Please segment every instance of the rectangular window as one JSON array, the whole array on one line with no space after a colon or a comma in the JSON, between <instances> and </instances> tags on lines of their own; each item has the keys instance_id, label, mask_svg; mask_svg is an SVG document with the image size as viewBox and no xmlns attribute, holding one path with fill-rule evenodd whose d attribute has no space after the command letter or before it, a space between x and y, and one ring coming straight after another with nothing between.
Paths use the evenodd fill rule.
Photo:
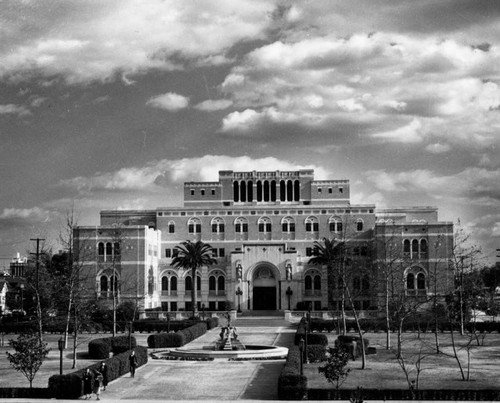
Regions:
<instances>
[{"instance_id":1,"label":"rectangular window","mask_svg":"<svg viewBox=\"0 0 500 403\"><path fill-rule=\"evenodd\" d=\"M266 223L265 228L266 232L271 232L272 229L271 224L272 223Z\"/></svg>"},{"instance_id":2,"label":"rectangular window","mask_svg":"<svg viewBox=\"0 0 500 403\"><path fill-rule=\"evenodd\" d=\"M201 195L204 196L205 195L205 191L203 188L201 191Z\"/></svg>"},{"instance_id":3,"label":"rectangular window","mask_svg":"<svg viewBox=\"0 0 500 403\"><path fill-rule=\"evenodd\" d=\"M169 223L168 228L169 233L175 233L175 226L174 224L170 224Z\"/></svg>"},{"instance_id":4,"label":"rectangular window","mask_svg":"<svg viewBox=\"0 0 500 403\"><path fill-rule=\"evenodd\" d=\"M214 195L215 195L215 189L211 189L211 194Z\"/></svg>"},{"instance_id":5,"label":"rectangular window","mask_svg":"<svg viewBox=\"0 0 500 403\"><path fill-rule=\"evenodd\" d=\"M219 248L219 257L225 257L225 249L223 248Z\"/></svg>"},{"instance_id":6,"label":"rectangular window","mask_svg":"<svg viewBox=\"0 0 500 403\"><path fill-rule=\"evenodd\" d=\"M322 188L319 188L317 189L319 194L320 193L322 192Z\"/></svg>"},{"instance_id":7,"label":"rectangular window","mask_svg":"<svg viewBox=\"0 0 500 403\"><path fill-rule=\"evenodd\" d=\"M310 247L306 247L306 256L310 257L311 255L312 257L312 248Z\"/></svg>"},{"instance_id":8,"label":"rectangular window","mask_svg":"<svg viewBox=\"0 0 500 403\"><path fill-rule=\"evenodd\" d=\"M177 302L170 302L170 305L171 311L176 311L178 310L177 306Z\"/></svg>"},{"instance_id":9,"label":"rectangular window","mask_svg":"<svg viewBox=\"0 0 500 403\"><path fill-rule=\"evenodd\" d=\"M194 226L193 224L189 224L188 227L188 232L190 233L194 233Z\"/></svg>"},{"instance_id":10,"label":"rectangular window","mask_svg":"<svg viewBox=\"0 0 500 403\"><path fill-rule=\"evenodd\" d=\"M167 258L171 258L172 256L172 250L168 248L166 249L165 250L165 257Z\"/></svg>"},{"instance_id":11,"label":"rectangular window","mask_svg":"<svg viewBox=\"0 0 500 403\"><path fill-rule=\"evenodd\" d=\"M201 224L196 224L195 229L196 229L196 233L201 233Z\"/></svg>"},{"instance_id":12,"label":"rectangular window","mask_svg":"<svg viewBox=\"0 0 500 403\"><path fill-rule=\"evenodd\" d=\"M212 256L215 258L219 257L218 256L218 249L216 248L212 248Z\"/></svg>"},{"instance_id":13,"label":"rectangular window","mask_svg":"<svg viewBox=\"0 0 500 403\"><path fill-rule=\"evenodd\" d=\"M194 196L195 192L194 188L193 190L192 188L190 191L191 196Z\"/></svg>"},{"instance_id":14,"label":"rectangular window","mask_svg":"<svg viewBox=\"0 0 500 403\"><path fill-rule=\"evenodd\" d=\"M313 222L313 230L314 232L318 232L319 230L319 223L315 222L314 224Z\"/></svg>"},{"instance_id":15,"label":"rectangular window","mask_svg":"<svg viewBox=\"0 0 500 403\"><path fill-rule=\"evenodd\" d=\"M249 224L245 223L243 225L243 232L246 233L248 232L248 225Z\"/></svg>"},{"instance_id":16,"label":"rectangular window","mask_svg":"<svg viewBox=\"0 0 500 403\"><path fill-rule=\"evenodd\" d=\"M333 189L332 188L328 188L328 193L331 194L333 193Z\"/></svg>"},{"instance_id":17,"label":"rectangular window","mask_svg":"<svg viewBox=\"0 0 500 403\"><path fill-rule=\"evenodd\" d=\"M235 224L235 232L238 233L242 232L241 229L241 225L242 224L239 223Z\"/></svg>"},{"instance_id":18,"label":"rectangular window","mask_svg":"<svg viewBox=\"0 0 500 403\"><path fill-rule=\"evenodd\" d=\"M264 232L265 227L264 224L265 223L259 223L258 228L259 232Z\"/></svg>"},{"instance_id":19,"label":"rectangular window","mask_svg":"<svg viewBox=\"0 0 500 403\"><path fill-rule=\"evenodd\" d=\"M341 187L339 187L338 191L339 189L339 193L343 193L343 188Z\"/></svg>"},{"instance_id":20,"label":"rectangular window","mask_svg":"<svg viewBox=\"0 0 500 403\"><path fill-rule=\"evenodd\" d=\"M311 232L311 223L309 222L307 223L306 224L306 230L307 232Z\"/></svg>"},{"instance_id":21,"label":"rectangular window","mask_svg":"<svg viewBox=\"0 0 500 403\"><path fill-rule=\"evenodd\" d=\"M218 231L218 225L216 224L212 224L212 231L213 233L217 233Z\"/></svg>"}]
</instances>

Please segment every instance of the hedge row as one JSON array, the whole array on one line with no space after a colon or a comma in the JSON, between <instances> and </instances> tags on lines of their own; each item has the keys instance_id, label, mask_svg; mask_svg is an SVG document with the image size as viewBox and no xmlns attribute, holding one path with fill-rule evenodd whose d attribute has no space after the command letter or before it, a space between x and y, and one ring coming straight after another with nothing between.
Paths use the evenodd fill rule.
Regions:
<instances>
[{"instance_id":1,"label":"hedge row","mask_svg":"<svg viewBox=\"0 0 500 403\"><path fill-rule=\"evenodd\" d=\"M496 401L500 400L500 390L473 390L423 389L413 391L414 395L407 389L358 389L354 390L350 389L315 389L307 390L307 398L310 400L341 400L348 401L354 397L366 400L377 400L381 401L392 400L396 400L400 401L405 400L436 401Z\"/></svg>"},{"instance_id":2,"label":"hedge row","mask_svg":"<svg viewBox=\"0 0 500 403\"><path fill-rule=\"evenodd\" d=\"M435 320L427 320L408 318L403 323L402 332L434 332L436 328ZM311 318L310 330L314 332L329 332L336 331L338 326L337 320L329 320L317 318ZM485 332L489 333L496 332L500 333L500 322L480 322L472 323L468 322L465 326L468 332L476 331L484 333ZM369 332L386 332L386 324L385 319L359 319L361 330ZM439 332L447 332L451 331L452 325L449 321L439 321L437 327ZM346 325L347 331L358 331L355 320L347 320ZM396 323L391 322L391 331L394 332L398 331ZM455 323L454 329L459 331L459 324Z\"/></svg>"},{"instance_id":3,"label":"hedge row","mask_svg":"<svg viewBox=\"0 0 500 403\"><path fill-rule=\"evenodd\" d=\"M49 378L48 388L50 396L59 399L77 399L83 395L82 375L88 367L93 375L99 367L101 363L97 363L69 374L61 375L54 375ZM129 372L130 370L129 360L130 350L104 360L108 369L108 380L111 381ZM147 348L138 345L135 349L135 353L139 367L147 363L148 357Z\"/></svg>"},{"instance_id":4,"label":"hedge row","mask_svg":"<svg viewBox=\"0 0 500 403\"><path fill-rule=\"evenodd\" d=\"M319 333L308 333L307 338L307 344L312 345L314 344L328 346L328 340L326 335ZM295 335L294 342L295 345L299 345L300 340L302 339L306 340L306 334L307 328L305 320L301 320L299 324Z\"/></svg>"},{"instance_id":5,"label":"hedge row","mask_svg":"<svg viewBox=\"0 0 500 403\"><path fill-rule=\"evenodd\" d=\"M281 400L303 400L307 394L307 377L300 374L300 360L301 360L299 347L294 344L289 350L285 364L278 380L278 398Z\"/></svg>"},{"instance_id":6,"label":"hedge row","mask_svg":"<svg viewBox=\"0 0 500 403\"><path fill-rule=\"evenodd\" d=\"M307 356L308 362L312 363L315 362L322 362L326 360L326 354L327 350L325 345L317 344L311 344L307 346Z\"/></svg>"},{"instance_id":7,"label":"hedge row","mask_svg":"<svg viewBox=\"0 0 500 403\"><path fill-rule=\"evenodd\" d=\"M28 388L6 387L2 387L0 390L0 399L12 398L23 399L38 399L42 398L45 399L49 399L52 397L49 392L49 388Z\"/></svg>"},{"instance_id":8,"label":"hedge row","mask_svg":"<svg viewBox=\"0 0 500 403\"><path fill-rule=\"evenodd\" d=\"M175 333L165 333L153 334L148 337L147 341L148 347L153 348L157 348L180 347L194 340L207 332L208 328L208 324L205 320L205 322L199 322L187 328L180 330ZM213 323L211 321L211 326Z\"/></svg>"},{"instance_id":9,"label":"hedge row","mask_svg":"<svg viewBox=\"0 0 500 403\"><path fill-rule=\"evenodd\" d=\"M111 351L114 355L122 353L129 350L135 348L137 344L135 337L123 336L114 337L95 339L89 342L88 347L88 353L90 358L95 359L105 359L109 357Z\"/></svg>"}]
</instances>

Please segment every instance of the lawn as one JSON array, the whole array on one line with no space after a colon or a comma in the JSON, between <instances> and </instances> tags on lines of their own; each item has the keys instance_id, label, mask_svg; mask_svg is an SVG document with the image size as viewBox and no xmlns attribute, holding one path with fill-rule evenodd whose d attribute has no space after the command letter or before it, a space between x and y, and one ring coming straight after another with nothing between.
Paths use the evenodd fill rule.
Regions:
<instances>
[{"instance_id":1,"label":"lawn","mask_svg":"<svg viewBox=\"0 0 500 403\"><path fill-rule=\"evenodd\" d=\"M419 389L500 389L500 334L496 333L486 334L484 338L484 346L474 346L471 351L470 382L463 381L456 360L449 356L452 352L450 333L439 333L439 340L442 354L436 354L434 334L430 333L421 333L419 339L417 333L404 333L403 338L403 355L411 370L410 379L416 379L416 368L413 364L421 352L421 356L425 356L421 364L422 371L419 378ZM370 345L377 348L377 354L367 356L366 368L361 370L361 359L348 363L351 371L341 389L355 389L359 386L366 389L404 389L408 387L404 373L396 358L396 334L391 335L392 350L386 350L386 333L368 333L364 336L369 339ZM305 364L304 374L308 379L308 388L335 388L318 372L318 368L321 363ZM467 353L462 349L459 353L464 370L467 371ZM457 346L466 344L466 337L455 333ZM329 345L332 347L337 336L332 333L328 335Z\"/></svg>"}]
</instances>

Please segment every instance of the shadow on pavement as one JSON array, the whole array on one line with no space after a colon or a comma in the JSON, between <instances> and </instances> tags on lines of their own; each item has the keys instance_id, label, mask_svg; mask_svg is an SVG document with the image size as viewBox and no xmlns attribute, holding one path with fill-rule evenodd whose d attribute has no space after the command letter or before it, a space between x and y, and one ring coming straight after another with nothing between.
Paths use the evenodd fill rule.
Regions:
<instances>
[{"instance_id":1,"label":"shadow on pavement","mask_svg":"<svg viewBox=\"0 0 500 403\"><path fill-rule=\"evenodd\" d=\"M284 365L284 360L276 361L262 363L254 376L247 385L245 390L239 398L240 399L263 400L278 400L277 382Z\"/></svg>"}]
</instances>

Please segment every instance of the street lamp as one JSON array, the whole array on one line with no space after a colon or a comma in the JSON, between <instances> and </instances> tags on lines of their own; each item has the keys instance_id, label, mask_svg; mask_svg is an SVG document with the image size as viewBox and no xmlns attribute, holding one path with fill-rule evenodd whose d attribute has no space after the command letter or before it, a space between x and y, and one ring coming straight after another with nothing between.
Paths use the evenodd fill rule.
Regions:
<instances>
[{"instance_id":1,"label":"street lamp","mask_svg":"<svg viewBox=\"0 0 500 403\"><path fill-rule=\"evenodd\" d=\"M240 287L238 287L236 291L236 294L238 298L238 313L241 313L240 298L243 293Z\"/></svg>"},{"instance_id":2,"label":"street lamp","mask_svg":"<svg viewBox=\"0 0 500 403\"><path fill-rule=\"evenodd\" d=\"M304 358L303 360L304 348L304 340L302 337L299 342L300 360L300 375L303 375L303 366Z\"/></svg>"},{"instance_id":3,"label":"street lamp","mask_svg":"<svg viewBox=\"0 0 500 403\"><path fill-rule=\"evenodd\" d=\"M293 292L289 285L285 292L288 298L288 310L291 310L291 297L293 293Z\"/></svg>"},{"instance_id":4,"label":"street lamp","mask_svg":"<svg viewBox=\"0 0 500 403\"><path fill-rule=\"evenodd\" d=\"M23 297L24 283L20 283L19 288L20 286L21 302L21 314L25 315L24 314Z\"/></svg>"},{"instance_id":5,"label":"street lamp","mask_svg":"<svg viewBox=\"0 0 500 403\"><path fill-rule=\"evenodd\" d=\"M63 357L64 343L65 345L64 340L62 336L58 341L58 348L60 352L60 375L64 374L63 373Z\"/></svg>"}]
</instances>

